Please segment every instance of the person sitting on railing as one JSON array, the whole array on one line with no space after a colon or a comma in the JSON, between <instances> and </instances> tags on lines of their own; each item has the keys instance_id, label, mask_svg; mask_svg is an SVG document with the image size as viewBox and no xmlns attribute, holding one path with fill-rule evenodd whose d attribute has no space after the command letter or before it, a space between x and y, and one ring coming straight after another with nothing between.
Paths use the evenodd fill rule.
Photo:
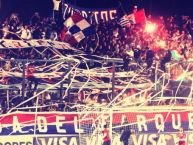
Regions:
<instances>
[{"instance_id":1,"label":"person sitting on railing","mask_svg":"<svg viewBox=\"0 0 193 145\"><path fill-rule=\"evenodd\" d=\"M140 45L137 45L136 48L133 49L134 55L134 59L137 63L137 64L141 65L142 60L141 59L141 50Z\"/></svg>"},{"instance_id":2,"label":"person sitting on railing","mask_svg":"<svg viewBox=\"0 0 193 145\"><path fill-rule=\"evenodd\" d=\"M152 68L151 67L153 63L154 58L154 54L153 50L152 50L148 47L146 47L146 61L147 65L146 69Z\"/></svg>"},{"instance_id":3,"label":"person sitting on railing","mask_svg":"<svg viewBox=\"0 0 193 145\"><path fill-rule=\"evenodd\" d=\"M123 70L125 71L129 71L129 64L131 60L130 56L127 54L126 53L123 57Z\"/></svg>"}]
</instances>

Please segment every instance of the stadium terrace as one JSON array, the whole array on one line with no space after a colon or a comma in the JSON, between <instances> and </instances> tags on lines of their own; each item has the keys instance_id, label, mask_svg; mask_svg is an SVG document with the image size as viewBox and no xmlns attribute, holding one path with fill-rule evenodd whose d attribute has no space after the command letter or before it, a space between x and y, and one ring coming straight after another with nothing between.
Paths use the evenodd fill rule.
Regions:
<instances>
[{"instance_id":1,"label":"stadium terrace","mask_svg":"<svg viewBox=\"0 0 193 145\"><path fill-rule=\"evenodd\" d=\"M88 9L80 7L65 0L52 0L54 5L51 16L43 17L40 12L36 12L24 19L19 13L13 12L0 22L0 145L17 145L21 144L42 145L46 144L55 145L88 145L93 144L102 145L128 145L132 144L136 145L147 144L158 145L193 144L193 115L192 111L193 95L193 23L191 16L182 15L156 16L153 12L149 13L145 7L131 5L131 11L123 8L121 1L118 8L106 8Z\"/></svg>"}]
</instances>

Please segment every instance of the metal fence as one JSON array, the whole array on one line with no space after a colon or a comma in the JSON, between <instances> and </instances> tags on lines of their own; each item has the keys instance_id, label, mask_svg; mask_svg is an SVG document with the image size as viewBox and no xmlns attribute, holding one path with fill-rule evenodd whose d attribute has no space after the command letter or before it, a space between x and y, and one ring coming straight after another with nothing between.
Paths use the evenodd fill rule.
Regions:
<instances>
[{"instance_id":1,"label":"metal fence","mask_svg":"<svg viewBox=\"0 0 193 145\"><path fill-rule=\"evenodd\" d=\"M64 59L48 60L21 60L11 59L9 60L0 60L0 80L0 87L1 105L8 110L13 107L25 108L26 105L33 108L35 104L39 106L41 109L48 105L54 106L56 101L59 104L69 104L70 107L82 103L85 108L90 101L95 101L101 105L106 104L106 107L132 106L157 105L168 105L172 103L177 104L175 103L184 104L191 103L192 97L192 70L193 66L191 62L171 62L166 65L166 70L164 73L160 68L160 62L155 62L151 69L146 69L146 64L144 63L139 64L135 62L129 62L127 71L124 68L123 61L119 59L109 60L111 59L101 60L91 59L76 61ZM39 102L39 104L37 104L37 97Z\"/></svg>"}]
</instances>

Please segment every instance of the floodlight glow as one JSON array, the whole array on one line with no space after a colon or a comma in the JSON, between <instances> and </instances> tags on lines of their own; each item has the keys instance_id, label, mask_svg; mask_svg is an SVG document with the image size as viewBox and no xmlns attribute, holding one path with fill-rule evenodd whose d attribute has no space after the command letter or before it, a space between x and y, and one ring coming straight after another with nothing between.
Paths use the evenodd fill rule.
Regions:
<instances>
[{"instance_id":1,"label":"floodlight glow","mask_svg":"<svg viewBox=\"0 0 193 145\"><path fill-rule=\"evenodd\" d=\"M145 32L150 33L154 33L156 29L156 24L151 23L147 23L145 27Z\"/></svg>"}]
</instances>

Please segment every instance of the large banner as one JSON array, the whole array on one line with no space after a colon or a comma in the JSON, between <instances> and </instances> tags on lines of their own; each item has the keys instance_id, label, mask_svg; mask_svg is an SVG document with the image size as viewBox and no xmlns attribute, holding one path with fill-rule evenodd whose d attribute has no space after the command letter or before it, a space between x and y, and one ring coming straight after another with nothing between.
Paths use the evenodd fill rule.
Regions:
<instances>
[{"instance_id":1,"label":"large banner","mask_svg":"<svg viewBox=\"0 0 193 145\"><path fill-rule=\"evenodd\" d=\"M107 123L112 133L111 140L113 145L121 145L120 139L122 124L123 120L130 124L130 128L135 130L130 139L133 145L145 145L149 144L154 145L174 145L179 140L178 137L179 128L183 128L186 136L187 144L190 145L193 143L193 113L189 111L177 112L171 110L168 112L136 112L132 111L128 112L115 112L111 114L110 112L101 113L99 112L92 112L78 113L72 112L68 113L60 112L36 113L28 113L20 112L14 113L7 115L1 115L0 124L0 145L84 145L96 145L94 144L100 145L102 142L102 138L97 137L101 135L99 128L104 122Z\"/></svg>"},{"instance_id":2,"label":"large banner","mask_svg":"<svg viewBox=\"0 0 193 145\"><path fill-rule=\"evenodd\" d=\"M126 121L129 125L131 123L130 128L134 130L135 133L131 136L131 141L133 145L149 145L147 144L156 145L174 145L178 144L179 140L179 128L183 128L186 140L186 144L188 145L192 145L193 143L193 113L188 111L176 111L168 110L168 112L164 111L158 111L160 112L155 111L145 112L131 112L133 111L126 113L127 112L122 113L116 112L118 113L113 113L113 125L114 127L113 132L115 132L119 135L120 130L119 126L121 121Z\"/></svg>"},{"instance_id":3,"label":"large banner","mask_svg":"<svg viewBox=\"0 0 193 145\"><path fill-rule=\"evenodd\" d=\"M12 114L1 117L0 122L0 145L79 145L79 139L78 135L82 130L79 129L78 122L78 114L76 113L37 113L39 114L33 113L12 113Z\"/></svg>"},{"instance_id":4,"label":"large banner","mask_svg":"<svg viewBox=\"0 0 193 145\"><path fill-rule=\"evenodd\" d=\"M72 49L74 48L70 46L70 44L63 42L48 40L36 39L38 40L33 39L35 40L14 40L4 39L0 39L0 49L15 48L22 48L39 47L51 47L59 49Z\"/></svg>"},{"instance_id":5,"label":"large banner","mask_svg":"<svg viewBox=\"0 0 193 145\"><path fill-rule=\"evenodd\" d=\"M65 19L70 16L75 12L78 12L84 17L91 23L93 23L93 21L97 23L99 23L100 20L107 21L114 19L117 15L117 9L113 8L114 9L107 8L109 9L89 9L77 7L66 3L63 3L63 18Z\"/></svg>"}]
</instances>

